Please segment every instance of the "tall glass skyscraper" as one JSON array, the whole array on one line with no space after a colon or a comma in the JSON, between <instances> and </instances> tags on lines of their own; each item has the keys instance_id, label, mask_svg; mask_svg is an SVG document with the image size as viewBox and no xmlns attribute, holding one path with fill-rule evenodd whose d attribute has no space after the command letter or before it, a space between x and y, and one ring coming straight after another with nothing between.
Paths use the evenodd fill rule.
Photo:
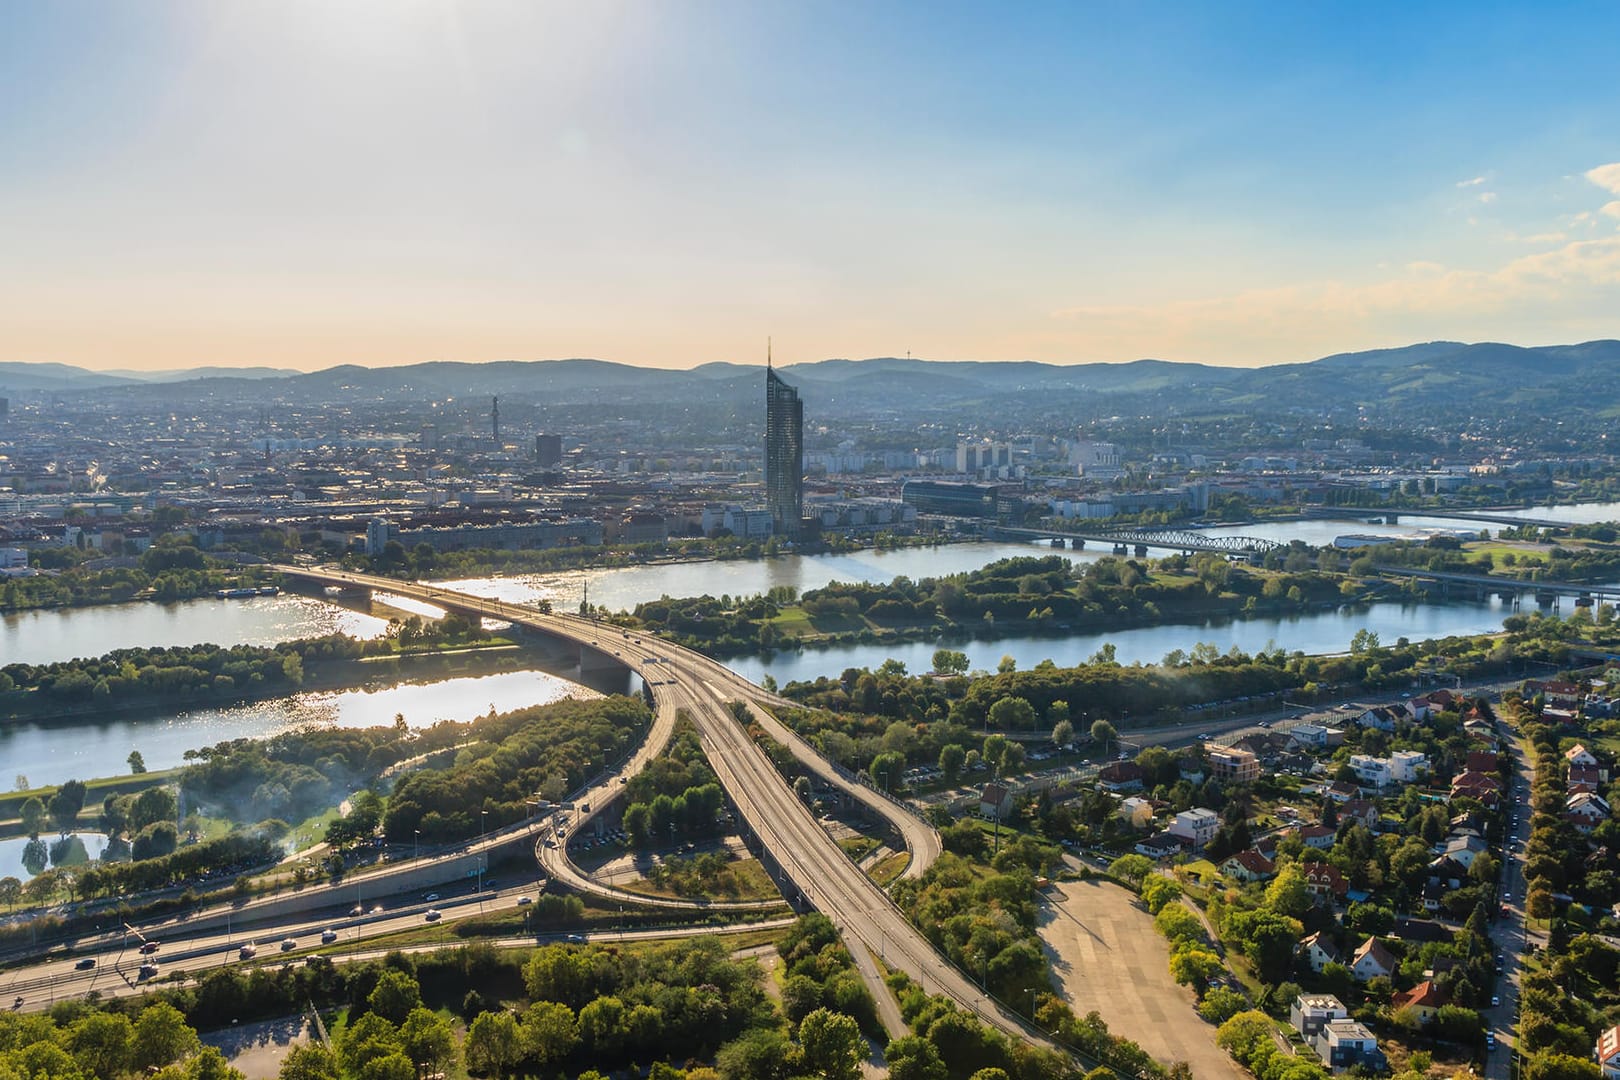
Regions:
<instances>
[{"instance_id":1,"label":"tall glass skyscraper","mask_svg":"<svg viewBox=\"0 0 1620 1080\"><path fill-rule=\"evenodd\" d=\"M803 511L803 409L797 391L779 378L768 360L766 386L765 482L767 504L772 516L774 534L790 538L798 538Z\"/></svg>"}]
</instances>

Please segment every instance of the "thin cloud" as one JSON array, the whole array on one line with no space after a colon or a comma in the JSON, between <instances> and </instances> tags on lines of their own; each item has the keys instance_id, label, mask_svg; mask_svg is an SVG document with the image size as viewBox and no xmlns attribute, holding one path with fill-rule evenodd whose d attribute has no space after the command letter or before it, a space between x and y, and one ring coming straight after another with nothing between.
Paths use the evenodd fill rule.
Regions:
<instances>
[{"instance_id":1,"label":"thin cloud","mask_svg":"<svg viewBox=\"0 0 1620 1080\"><path fill-rule=\"evenodd\" d=\"M1481 193L1478 197L1478 201L1483 204L1487 204L1494 203L1498 197L1496 192L1487 191Z\"/></svg>"},{"instance_id":2,"label":"thin cloud","mask_svg":"<svg viewBox=\"0 0 1620 1080\"><path fill-rule=\"evenodd\" d=\"M1586 179L1613 194L1620 195L1620 162L1616 162L1599 166L1587 171L1584 175Z\"/></svg>"},{"instance_id":3,"label":"thin cloud","mask_svg":"<svg viewBox=\"0 0 1620 1080\"><path fill-rule=\"evenodd\" d=\"M1455 187L1462 188L1477 186L1484 184L1487 179L1483 176L1477 176L1473 178L1457 182Z\"/></svg>"}]
</instances>

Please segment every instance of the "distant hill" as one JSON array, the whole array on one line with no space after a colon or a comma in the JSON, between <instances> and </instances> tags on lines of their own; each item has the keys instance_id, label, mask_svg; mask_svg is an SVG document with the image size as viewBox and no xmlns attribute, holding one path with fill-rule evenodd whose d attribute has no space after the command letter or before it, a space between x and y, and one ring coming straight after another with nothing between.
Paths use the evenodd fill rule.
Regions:
<instances>
[{"instance_id":1,"label":"distant hill","mask_svg":"<svg viewBox=\"0 0 1620 1080\"><path fill-rule=\"evenodd\" d=\"M1016 409L1029 419L1114 409L1144 415L1333 411L1365 406L1395 417L1451 409L1474 417L1550 409L1597 417L1620 415L1620 341L1603 340L1574 345L1523 347L1498 343L1429 342L1260 368L1231 368L1148 359L1128 363L1065 365L1030 362L942 362L908 358L830 359L781 367L782 376L802 388L813 412L965 409L984 414ZM182 401L190 394L250 400L332 400L409 402L500 395L539 407L612 403L628 408L717 407L749 414L760 391L760 367L715 362L690 370L651 369L592 358L478 363L433 362L378 369L347 365L310 373L216 367L154 373L93 371L61 364L0 363L0 392L99 392L112 388L138 399Z\"/></svg>"}]
</instances>

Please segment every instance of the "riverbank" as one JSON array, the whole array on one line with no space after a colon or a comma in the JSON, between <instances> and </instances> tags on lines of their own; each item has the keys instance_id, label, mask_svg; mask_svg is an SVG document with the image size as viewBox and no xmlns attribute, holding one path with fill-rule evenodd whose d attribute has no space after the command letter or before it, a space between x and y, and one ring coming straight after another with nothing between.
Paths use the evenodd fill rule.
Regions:
<instances>
[{"instance_id":1,"label":"riverbank","mask_svg":"<svg viewBox=\"0 0 1620 1080\"><path fill-rule=\"evenodd\" d=\"M300 679L293 685L274 685L267 682L247 683L247 689L233 683L230 694L216 696L212 690L179 694L160 691L131 698L65 703L37 687L0 694L0 726L26 724L46 727L93 718L124 721L174 711L176 705L193 708L229 708L282 698L290 693L337 692L351 690L378 690L400 685L436 682L447 678L520 670L528 650L515 642L498 638L488 644L434 648L307 662Z\"/></svg>"}]
</instances>

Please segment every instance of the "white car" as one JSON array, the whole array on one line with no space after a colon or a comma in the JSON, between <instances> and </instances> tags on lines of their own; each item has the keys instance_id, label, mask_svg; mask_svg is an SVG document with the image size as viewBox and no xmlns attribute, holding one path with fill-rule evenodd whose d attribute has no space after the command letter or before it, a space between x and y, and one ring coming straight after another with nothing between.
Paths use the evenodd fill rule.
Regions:
<instances>
[{"instance_id":1,"label":"white car","mask_svg":"<svg viewBox=\"0 0 1620 1080\"><path fill-rule=\"evenodd\" d=\"M520 895L517 901L518 906L526 906L533 903L533 897L526 895Z\"/></svg>"}]
</instances>

